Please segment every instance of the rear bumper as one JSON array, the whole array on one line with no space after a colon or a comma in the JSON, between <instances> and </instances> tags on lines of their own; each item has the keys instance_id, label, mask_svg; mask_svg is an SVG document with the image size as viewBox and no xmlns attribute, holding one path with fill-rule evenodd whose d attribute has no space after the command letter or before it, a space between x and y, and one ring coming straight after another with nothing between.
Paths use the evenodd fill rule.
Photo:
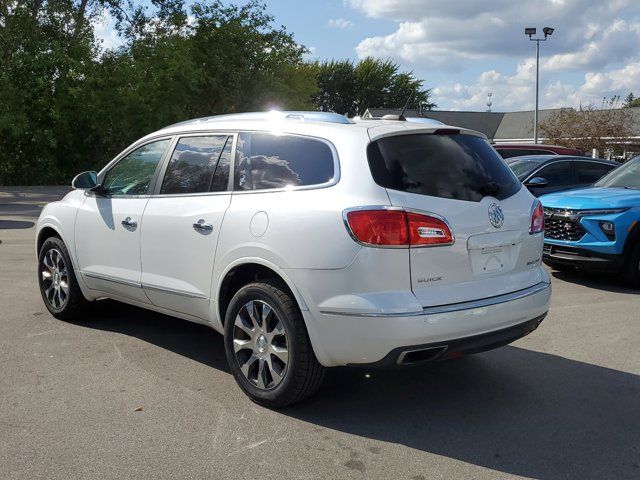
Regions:
<instances>
[{"instance_id":1,"label":"rear bumper","mask_svg":"<svg viewBox=\"0 0 640 480\"><path fill-rule=\"evenodd\" d=\"M426 308L421 315L385 315L373 316L338 314L315 314L304 312L314 348L319 361L325 366L356 365L380 366L415 363L435 359L445 354L471 353L486 350L508 344L534 330L546 315L549 307L551 288L550 283L541 283L532 287L505 295L465 303ZM432 358L430 352L417 354L410 352L432 348L439 349Z\"/></svg>"},{"instance_id":2,"label":"rear bumper","mask_svg":"<svg viewBox=\"0 0 640 480\"><path fill-rule=\"evenodd\" d=\"M543 249L543 261L550 266L559 265L573 266L588 270L600 272L616 272L620 271L623 265L623 256L619 254L608 254L597 252L583 248L545 243Z\"/></svg>"}]
</instances>

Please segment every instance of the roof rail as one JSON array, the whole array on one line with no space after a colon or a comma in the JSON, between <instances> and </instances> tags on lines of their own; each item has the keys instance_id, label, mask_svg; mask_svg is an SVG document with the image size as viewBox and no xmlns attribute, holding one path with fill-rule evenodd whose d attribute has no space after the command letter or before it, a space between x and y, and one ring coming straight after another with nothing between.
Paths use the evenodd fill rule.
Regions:
<instances>
[{"instance_id":1,"label":"roof rail","mask_svg":"<svg viewBox=\"0 0 640 480\"><path fill-rule=\"evenodd\" d=\"M256 120L269 120L273 121L284 120L291 120L321 122L345 124L353 124L354 122L345 116L331 112L309 111L281 111L274 110L266 112L253 112L230 114L205 117L185 121L170 125L172 127L181 125L227 121Z\"/></svg>"},{"instance_id":2,"label":"roof rail","mask_svg":"<svg viewBox=\"0 0 640 480\"><path fill-rule=\"evenodd\" d=\"M373 117L362 119L367 121L372 120L388 120L405 122L414 123L422 123L430 125L444 125L444 123L440 121L431 118L423 117L404 117L402 118L398 115L389 114L381 117Z\"/></svg>"}]
</instances>

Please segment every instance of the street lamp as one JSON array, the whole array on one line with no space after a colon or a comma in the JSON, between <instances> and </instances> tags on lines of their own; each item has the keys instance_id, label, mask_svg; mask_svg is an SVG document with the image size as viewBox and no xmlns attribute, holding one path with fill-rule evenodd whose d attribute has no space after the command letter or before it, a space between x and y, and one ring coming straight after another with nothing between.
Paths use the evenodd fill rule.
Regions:
<instances>
[{"instance_id":1,"label":"street lamp","mask_svg":"<svg viewBox=\"0 0 640 480\"><path fill-rule=\"evenodd\" d=\"M536 41L536 88L535 101L534 124L534 144L538 144L538 120L539 98L539 57L540 41L546 41L548 36L552 35L555 29L551 27L543 27L544 38L533 38L537 31L535 27L527 27L524 34L529 36L529 41Z\"/></svg>"}]
</instances>

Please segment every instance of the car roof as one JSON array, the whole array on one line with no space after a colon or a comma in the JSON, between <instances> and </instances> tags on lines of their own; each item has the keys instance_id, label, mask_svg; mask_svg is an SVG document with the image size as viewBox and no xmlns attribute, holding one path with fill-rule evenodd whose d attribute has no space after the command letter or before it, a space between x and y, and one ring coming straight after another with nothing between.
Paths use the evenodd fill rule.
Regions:
<instances>
[{"instance_id":1,"label":"car roof","mask_svg":"<svg viewBox=\"0 0 640 480\"><path fill-rule=\"evenodd\" d=\"M593 162L608 164L614 166L620 165L617 162L584 156L570 155L527 155L523 156L511 157L506 159L507 163L512 163L518 161L526 161L542 163L549 161L569 160Z\"/></svg>"},{"instance_id":2,"label":"car roof","mask_svg":"<svg viewBox=\"0 0 640 480\"><path fill-rule=\"evenodd\" d=\"M273 130L281 133L308 134L324 137L336 132L358 131L368 136L372 140L386 136L399 135L409 133L432 133L436 130L443 129L455 129L463 133L487 138L483 133L455 126L449 126L435 120L423 120L417 121L413 118L404 120L392 119L350 119L338 114L330 112L274 111L265 112L253 112L214 116L199 118L173 124L146 136L141 141L160 135L170 135L198 131L218 131L231 130L258 131Z\"/></svg>"},{"instance_id":3,"label":"car roof","mask_svg":"<svg viewBox=\"0 0 640 480\"><path fill-rule=\"evenodd\" d=\"M558 149L573 150L577 151L577 149L570 147L566 147L558 145L544 144L531 144L509 143L501 143L497 144L493 144L494 148L502 148L527 149L545 149L543 148L552 149Z\"/></svg>"}]
</instances>

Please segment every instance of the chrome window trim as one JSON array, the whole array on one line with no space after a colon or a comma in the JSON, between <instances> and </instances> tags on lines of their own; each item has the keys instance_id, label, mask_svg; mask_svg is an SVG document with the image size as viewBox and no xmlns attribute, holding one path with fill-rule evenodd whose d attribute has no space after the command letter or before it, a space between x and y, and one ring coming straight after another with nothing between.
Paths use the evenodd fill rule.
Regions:
<instances>
[{"instance_id":1,"label":"chrome window trim","mask_svg":"<svg viewBox=\"0 0 640 480\"><path fill-rule=\"evenodd\" d=\"M412 249L431 248L451 246L455 243L455 234L453 229L449 222L442 216L433 212L396 206L374 205L370 206L361 206L344 209L342 213L343 222L351 238L360 245L372 248L389 249ZM360 241L355 235L349 224L347 214L353 211L361 211L364 210L381 210L402 211L430 216L439 219L448 227L452 237L452 242L429 245L418 245L414 246L408 245L378 245Z\"/></svg>"},{"instance_id":2,"label":"chrome window trim","mask_svg":"<svg viewBox=\"0 0 640 480\"><path fill-rule=\"evenodd\" d=\"M427 315L435 315L439 314L450 313L487 307L522 299L547 291L551 289L551 283L541 282L533 286L524 289L509 293L477 300L449 304L429 307L424 307L420 312L398 313L362 313L344 312L326 311L320 310L320 313L334 316L371 317L417 317Z\"/></svg>"},{"instance_id":3,"label":"chrome window trim","mask_svg":"<svg viewBox=\"0 0 640 480\"><path fill-rule=\"evenodd\" d=\"M333 157L334 173L332 178L326 182L309 185L273 188L252 190L235 190L235 182L231 182L231 188L234 195L243 194L269 193L312 190L326 188L336 185L340 181L341 174L339 156L334 144L326 138L305 134L282 132L283 133L266 130L253 130L239 129L237 133L238 137L244 133L252 135L255 134L267 134L280 137L285 136L290 136L303 138L322 142L330 148ZM235 179L235 173L237 160L236 151L234 147L233 168L232 166L233 179Z\"/></svg>"}]
</instances>

